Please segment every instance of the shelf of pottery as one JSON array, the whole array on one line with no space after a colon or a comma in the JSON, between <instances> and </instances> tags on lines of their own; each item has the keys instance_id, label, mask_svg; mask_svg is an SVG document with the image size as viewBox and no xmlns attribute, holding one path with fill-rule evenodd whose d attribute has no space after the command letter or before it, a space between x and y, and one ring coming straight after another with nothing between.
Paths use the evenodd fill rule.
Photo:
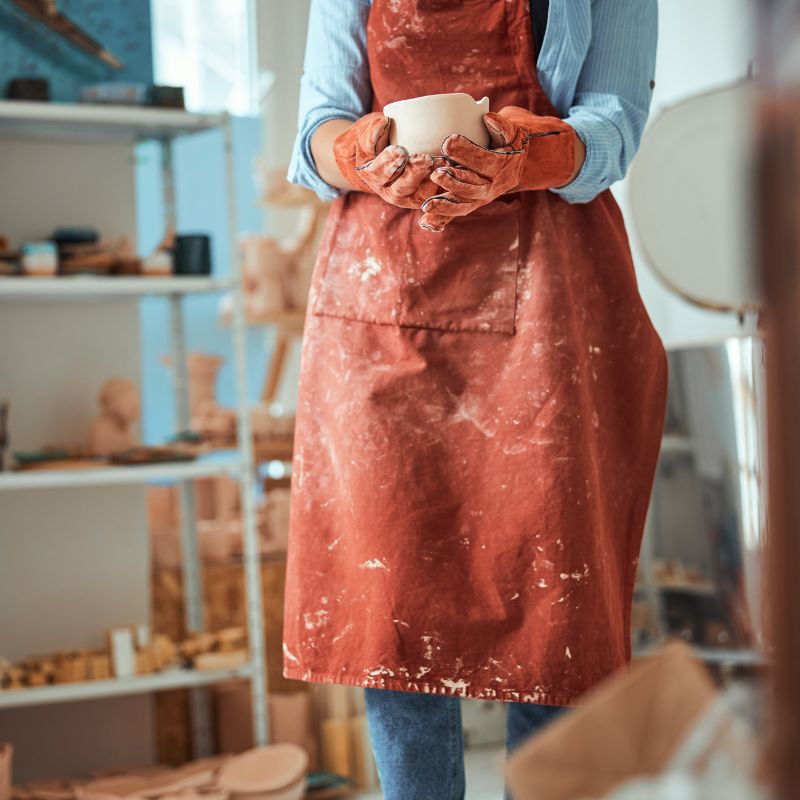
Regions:
<instances>
[{"instance_id":1,"label":"shelf of pottery","mask_svg":"<svg viewBox=\"0 0 800 800\"><path fill-rule=\"evenodd\" d=\"M3 179L0 185L0 388L0 550L7 554L0 562L0 625L1 661L0 709L190 687L194 749L197 756L210 752L209 698L201 687L231 678L249 680L255 745L266 743L268 730L258 516L254 451L253 435L285 454L291 454L291 421L247 406L245 301L240 276L234 191L232 134L230 118L168 110L0 101L0 131ZM228 512L235 507L237 552L246 590L245 646L234 653L206 642L209 657L202 669L186 650L171 651L140 622L150 618L147 491L151 487L175 493L185 630L197 637L204 631L200 553L229 539L197 530L198 510L215 491L223 513L216 530L227 530ZM213 276L208 236L176 232L173 150L178 137L206 135L218 138L226 175L227 219L231 244L229 277ZM138 443L140 407L140 299L163 297L171 331L166 362L174 387L176 436L158 447ZM213 377L219 364L203 355L188 355L184 315L187 298L216 293L226 298L233 348L236 408L223 410L213 399ZM142 141L159 142L166 231L163 241L148 256L136 255L136 203L151 202L136 185L135 146ZM285 512L270 507L272 518Z\"/></svg>"},{"instance_id":2,"label":"shelf of pottery","mask_svg":"<svg viewBox=\"0 0 800 800\"><path fill-rule=\"evenodd\" d=\"M759 608L762 536L766 518L762 490L764 469L763 344L757 336L745 335L668 349L670 377L665 428L642 547L631 622L634 649L642 654L669 637L680 637L691 644L696 658L724 670L755 668L763 662Z\"/></svg>"}]
</instances>

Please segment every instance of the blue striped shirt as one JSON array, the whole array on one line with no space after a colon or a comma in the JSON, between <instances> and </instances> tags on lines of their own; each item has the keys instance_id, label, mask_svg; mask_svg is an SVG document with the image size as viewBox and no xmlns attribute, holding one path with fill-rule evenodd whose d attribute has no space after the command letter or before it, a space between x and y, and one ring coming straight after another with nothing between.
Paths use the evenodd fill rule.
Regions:
<instances>
[{"instance_id":1,"label":"blue striped shirt","mask_svg":"<svg viewBox=\"0 0 800 800\"><path fill-rule=\"evenodd\" d=\"M537 58L537 73L542 87L561 116L574 128L586 146L586 162L572 183L552 191L570 203L588 202L624 176L639 146L651 103L658 31L657 0L551 0L545 36ZM367 55L366 30L371 0L312 0L303 78L301 82L299 129L289 170L289 181L311 188L323 199L334 199L340 192L318 177L311 151L311 138L319 125L334 118L354 121L371 110L372 93Z\"/></svg>"}]
</instances>

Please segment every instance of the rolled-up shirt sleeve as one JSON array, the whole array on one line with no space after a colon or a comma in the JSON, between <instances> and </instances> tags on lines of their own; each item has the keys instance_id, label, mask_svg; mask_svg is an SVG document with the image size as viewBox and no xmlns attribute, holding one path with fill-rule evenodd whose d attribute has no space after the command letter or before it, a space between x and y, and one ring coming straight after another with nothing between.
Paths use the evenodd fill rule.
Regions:
<instances>
[{"instance_id":1,"label":"rolled-up shirt sleeve","mask_svg":"<svg viewBox=\"0 0 800 800\"><path fill-rule=\"evenodd\" d=\"M288 181L312 189L322 200L332 200L341 192L320 178L311 152L311 141L314 133L321 124L334 119L356 120L371 110L372 96L367 51L367 25L371 0L311 0L306 50L300 92L299 125L288 173Z\"/></svg>"},{"instance_id":2,"label":"rolled-up shirt sleeve","mask_svg":"<svg viewBox=\"0 0 800 800\"><path fill-rule=\"evenodd\" d=\"M580 172L570 184L552 191L571 203L589 202L624 176L639 147L651 104L658 34L658 15L657 0L592 0L592 35L590 47L579 78L573 103L565 119L576 131L586 146L586 159Z\"/></svg>"}]
</instances>

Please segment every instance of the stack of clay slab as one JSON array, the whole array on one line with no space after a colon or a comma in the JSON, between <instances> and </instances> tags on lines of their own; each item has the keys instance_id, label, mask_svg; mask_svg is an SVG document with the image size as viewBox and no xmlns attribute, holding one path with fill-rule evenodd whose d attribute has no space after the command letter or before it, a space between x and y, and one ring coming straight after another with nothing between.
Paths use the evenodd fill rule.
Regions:
<instances>
[{"instance_id":1,"label":"stack of clay slab","mask_svg":"<svg viewBox=\"0 0 800 800\"><path fill-rule=\"evenodd\" d=\"M238 756L221 756L195 761L178 768L154 767L121 770L90 780L48 781L12 789L11 800L301 800L306 794L308 756L302 748L289 744L280 744L250 750Z\"/></svg>"},{"instance_id":2,"label":"stack of clay slab","mask_svg":"<svg viewBox=\"0 0 800 800\"><path fill-rule=\"evenodd\" d=\"M302 800L306 792L306 775L308 764L308 756L303 749L291 744L280 744L255 749L233 758L224 765L218 774L218 783L221 789L228 793L231 800Z\"/></svg>"}]
</instances>

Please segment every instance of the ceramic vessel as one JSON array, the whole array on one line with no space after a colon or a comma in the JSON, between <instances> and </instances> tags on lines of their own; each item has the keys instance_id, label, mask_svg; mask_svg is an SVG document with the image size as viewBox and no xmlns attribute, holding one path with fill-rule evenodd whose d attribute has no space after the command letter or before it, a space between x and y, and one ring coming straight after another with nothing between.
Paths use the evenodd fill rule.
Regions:
<instances>
[{"instance_id":1,"label":"ceramic vessel","mask_svg":"<svg viewBox=\"0 0 800 800\"><path fill-rule=\"evenodd\" d=\"M412 154L442 155L441 146L445 138L452 134L461 134L485 148L491 140L482 118L490 109L488 96L477 102L471 95L464 93L450 93L424 96L388 104L383 110L384 115L393 121L390 136L390 144L403 146Z\"/></svg>"}]
</instances>

